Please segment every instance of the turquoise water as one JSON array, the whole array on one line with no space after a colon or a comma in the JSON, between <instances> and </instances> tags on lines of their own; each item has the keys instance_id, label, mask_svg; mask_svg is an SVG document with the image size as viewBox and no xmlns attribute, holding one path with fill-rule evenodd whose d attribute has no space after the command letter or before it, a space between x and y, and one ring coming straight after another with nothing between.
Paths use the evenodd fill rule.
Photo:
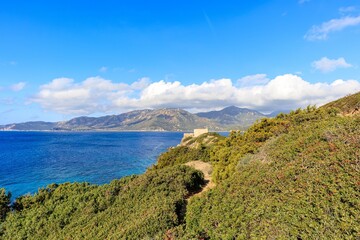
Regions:
<instances>
[{"instance_id":1,"label":"turquoise water","mask_svg":"<svg viewBox=\"0 0 360 240\"><path fill-rule=\"evenodd\" d=\"M108 183L114 179L129 175L142 173L150 166L156 162L157 156L171 146L177 145L184 134L177 132L0 132L0 188L4 188L12 193L13 199L21 195L29 193L35 193L40 187L44 187L51 183L76 182L87 182L98 184Z\"/></svg>"}]
</instances>

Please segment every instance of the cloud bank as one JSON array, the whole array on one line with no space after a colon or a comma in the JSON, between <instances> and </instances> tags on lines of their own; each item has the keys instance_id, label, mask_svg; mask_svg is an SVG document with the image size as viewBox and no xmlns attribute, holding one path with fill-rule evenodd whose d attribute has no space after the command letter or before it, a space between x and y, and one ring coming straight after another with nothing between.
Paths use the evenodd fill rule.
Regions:
<instances>
[{"instance_id":1,"label":"cloud bank","mask_svg":"<svg viewBox=\"0 0 360 240\"><path fill-rule=\"evenodd\" d=\"M355 80L336 80L331 83L311 83L294 74L285 74L274 78L262 84L251 86L238 86L229 79L212 80L199 84L183 85L180 81L167 82L163 80L151 83L148 78L143 78L131 84L117 83L98 77L92 77L78 83L72 79L62 78L54 79L49 83L41 86L39 92L30 100L34 103L38 103L46 110L69 115L86 115L94 113L106 114L111 113L118 113L135 109L173 107L186 109L192 111L217 109L232 105L250 108L265 112L303 107L312 104L320 105L343 96L360 90L360 82Z\"/></svg>"},{"instance_id":2,"label":"cloud bank","mask_svg":"<svg viewBox=\"0 0 360 240\"><path fill-rule=\"evenodd\" d=\"M319 60L313 62L312 65L315 69L319 70L325 73L334 71L335 70L339 68L347 68L352 67L352 65L346 62L346 60L342 57L341 57L337 59L330 59L326 57L324 57Z\"/></svg>"},{"instance_id":3,"label":"cloud bank","mask_svg":"<svg viewBox=\"0 0 360 240\"><path fill-rule=\"evenodd\" d=\"M328 37L329 33L343 30L343 29L351 26L355 26L360 24L360 16L355 17L348 16L341 18L337 19L333 19L327 22L325 22L318 26L314 26L308 31L304 37L306 39L311 41L316 40L326 40Z\"/></svg>"}]
</instances>

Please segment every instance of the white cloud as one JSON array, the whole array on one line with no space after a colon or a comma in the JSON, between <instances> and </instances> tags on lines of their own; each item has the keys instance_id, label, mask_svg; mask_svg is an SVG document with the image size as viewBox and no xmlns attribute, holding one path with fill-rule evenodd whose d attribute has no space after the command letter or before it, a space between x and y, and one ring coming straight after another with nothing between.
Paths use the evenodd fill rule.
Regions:
<instances>
[{"instance_id":1,"label":"white cloud","mask_svg":"<svg viewBox=\"0 0 360 240\"><path fill-rule=\"evenodd\" d=\"M347 27L359 25L360 23L360 16L355 17L348 16L341 18L337 19L333 19L327 22L322 23L320 26L314 26L308 31L304 37L306 39L311 41L312 40L324 40L328 38L328 34L332 32L340 31Z\"/></svg>"},{"instance_id":2,"label":"white cloud","mask_svg":"<svg viewBox=\"0 0 360 240\"><path fill-rule=\"evenodd\" d=\"M339 12L342 14L346 14L347 13L356 11L356 7L354 6L346 6L348 7L343 7L339 8Z\"/></svg>"},{"instance_id":3,"label":"white cloud","mask_svg":"<svg viewBox=\"0 0 360 240\"><path fill-rule=\"evenodd\" d=\"M315 69L319 70L325 73L334 71L335 70L339 68L347 68L352 67L352 65L346 62L346 60L342 57L341 57L337 59L330 59L326 57L324 57L319 60L313 62L312 65Z\"/></svg>"},{"instance_id":4,"label":"white cloud","mask_svg":"<svg viewBox=\"0 0 360 240\"><path fill-rule=\"evenodd\" d=\"M264 84L252 86L237 86L229 79L223 79L213 80L199 84L183 85L180 81L167 82L163 80L151 83L148 78L141 79L131 84L117 83L98 77L92 77L78 83L71 79L65 78L55 79L48 84L41 86L38 94L31 99L32 102L37 103L47 110L75 116L96 113L104 114L109 113L118 113L135 109L154 108L177 107L189 110L200 109L206 110L217 109L231 105L256 109L262 111L271 111L304 107L310 104L320 105L346 95L360 90L360 82L355 80L337 80L331 83L311 83L296 75L290 74L278 76Z\"/></svg>"},{"instance_id":5,"label":"white cloud","mask_svg":"<svg viewBox=\"0 0 360 240\"><path fill-rule=\"evenodd\" d=\"M19 91L23 90L26 85L26 83L24 82L20 82L16 84L10 86L10 89L13 91Z\"/></svg>"},{"instance_id":6,"label":"white cloud","mask_svg":"<svg viewBox=\"0 0 360 240\"><path fill-rule=\"evenodd\" d=\"M266 74L256 74L254 75L250 75L243 77L238 80L238 82L240 85L241 86L246 86L261 85L266 83L270 80L267 76Z\"/></svg>"},{"instance_id":7,"label":"white cloud","mask_svg":"<svg viewBox=\"0 0 360 240\"><path fill-rule=\"evenodd\" d=\"M299 4L303 4L307 2L310 2L310 0L299 0L298 2Z\"/></svg>"},{"instance_id":8,"label":"white cloud","mask_svg":"<svg viewBox=\"0 0 360 240\"><path fill-rule=\"evenodd\" d=\"M108 71L108 67L107 67L104 66L100 68L99 71L100 72L104 73Z\"/></svg>"},{"instance_id":9,"label":"white cloud","mask_svg":"<svg viewBox=\"0 0 360 240\"><path fill-rule=\"evenodd\" d=\"M150 79L148 77L144 77L142 78L141 78L137 81L131 84L131 88L135 90L140 90L145 88L150 85Z\"/></svg>"},{"instance_id":10,"label":"white cloud","mask_svg":"<svg viewBox=\"0 0 360 240\"><path fill-rule=\"evenodd\" d=\"M109 80L104 79L100 77L90 77L80 83L75 83L73 79L67 78L58 78L53 80L48 84L40 86L40 90L34 97L29 100L32 102L39 103L44 109L64 114L77 115L94 113L95 112L102 112L104 113L110 111L114 108L113 100L130 93L134 91L132 86L122 83L114 83ZM139 81L143 83L144 79Z\"/></svg>"}]
</instances>

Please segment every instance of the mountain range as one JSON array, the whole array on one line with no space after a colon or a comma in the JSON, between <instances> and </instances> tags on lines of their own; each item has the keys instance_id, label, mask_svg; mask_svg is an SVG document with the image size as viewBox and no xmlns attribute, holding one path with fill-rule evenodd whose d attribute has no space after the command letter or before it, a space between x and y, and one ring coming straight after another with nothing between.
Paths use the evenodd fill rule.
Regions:
<instances>
[{"instance_id":1,"label":"mountain range","mask_svg":"<svg viewBox=\"0 0 360 240\"><path fill-rule=\"evenodd\" d=\"M50 122L36 121L30 122L9 124L0 126L0 130L7 131L15 130L24 131L29 131L33 130L38 131L113 131L191 131L195 128L208 128L215 131L239 129L244 129L250 126L257 120L271 115L265 115L257 111L245 108L239 108L234 106L230 106L218 111L203 112L194 114L184 110L176 108L170 108L150 110L151 109L137 110L117 115L110 115L99 117L77 117L67 121L55 122Z\"/></svg>"}]
</instances>

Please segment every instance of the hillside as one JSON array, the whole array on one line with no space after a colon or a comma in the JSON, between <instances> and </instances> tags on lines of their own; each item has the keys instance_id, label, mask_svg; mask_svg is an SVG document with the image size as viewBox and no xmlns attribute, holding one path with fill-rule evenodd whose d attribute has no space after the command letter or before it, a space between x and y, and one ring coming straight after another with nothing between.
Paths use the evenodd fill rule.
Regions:
<instances>
[{"instance_id":1,"label":"hillside","mask_svg":"<svg viewBox=\"0 0 360 240\"><path fill-rule=\"evenodd\" d=\"M355 94L346 96L345 97L329 103L323 106L325 108L335 108L339 109L340 112L345 115L350 115L359 114L360 112L360 92Z\"/></svg>"},{"instance_id":2,"label":"hillside","mask_svg":"<svg viewBox=\"0 0 360 240\"><path fill-rule=\"evenodd\" d=\"M107 116L96 118L83 117L75 118L69 121L60 123L57 124L57 129L68 130L104 130L102 129L117 131L125 130L170 131L182 131L191 130L195 128L202 128L206 126L212 129L218 129L217 125L207 119L201 118L184 110L178 109L158 109L154 110L139 110L121 114L119 115Z\"/></svg>"},{"instance_id":3,"label":"hillside","mask_svg":"<svg viewBox=\"0 0 360 240\"><path fill-rule=\"evenodd\" d=\"M46 131L51 130L55 128L57 124L56 123L39 121L33 121L35 122L17 123L0 126L0 130L17 130L22 131L33 130Z\"/></svg>"},{"instance_id":4,"label":"hillside","mask_svg":"<svg viewBox=\"0 0 360 240\"><path fill-rule=\"evenodd\" d=\"M358 118L342 119L317 110L295 113L283 119L277 119L273 121L264 121L260 124L253 126L248 132L243 135L234 134L217 147L211 160L216 165L213 176L219 185L206 197L196 199L189 205L186 217L186 237L201 236L205 238L216 239L236 238L240 239L259 238L290 239L342 239L359 237L360 231L360 187L359 160L360 130L357 126L360 122Z\"/></svg>"},{"instance_id":5,"label":"hillside","mask_svg":"<svg viewBox=\"0 0 360 240\"><path fill-rule=\"evenodd\" d=\"M1 191L0 209L3 209L3 222L0 228L0 239L92 239L96 238L131 239L328 239L359 239L360 232L360 117L356 115L349 116L339 115L339 109L327 106L322 108L310 107L293 111L286 115L282 114L272 119L265 118L253 125L246 132L234 131L226 138L210 135L202 135L196 138L184 140L182 145L170 149L158 158L158 162L143 175L116 180L109 185L97 186L85 184L66 184L50 186L46 189L40 190L38 194L18 199L12 207L14 211L8 212L5 191ZM193 195L205 186L204 174L183 164L193 165L194 161L208 162L213 168L211 177L215 187L198 195ZM349 111L355 110L359 102L343 100Z\"/></svg>"}]
</instances>

